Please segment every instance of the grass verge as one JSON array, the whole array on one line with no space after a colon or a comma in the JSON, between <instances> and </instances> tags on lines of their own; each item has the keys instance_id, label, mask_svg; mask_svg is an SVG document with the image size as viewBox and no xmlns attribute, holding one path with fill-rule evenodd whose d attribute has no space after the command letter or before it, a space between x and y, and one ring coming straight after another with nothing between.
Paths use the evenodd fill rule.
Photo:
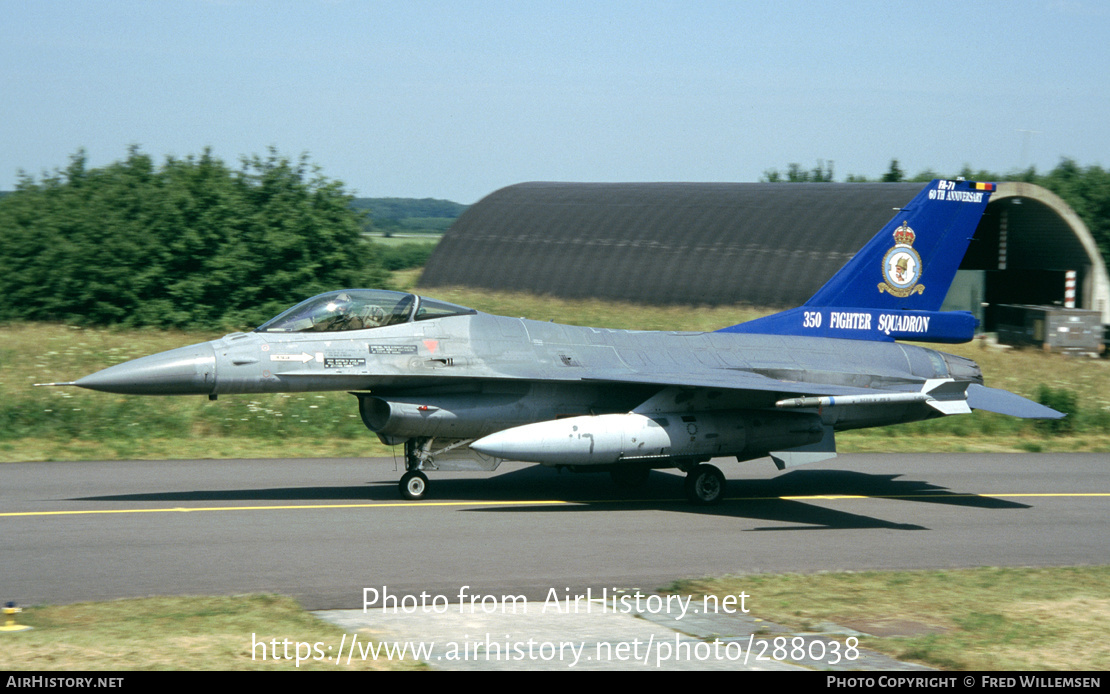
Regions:
<instances>
[{"instance_id":1,"label":"grass verge","mask_svg":"<svg viewBox=\"0 0 1110 694\"><path fill-rule=\"evenodd\" d=\"M749 614L804 632L825 631L832 624L861 631L860 648L883 652L897 659L949 670L1104 670L1110 667L1110 653L1104 646L1110 634L1110 566L1051 568L985 568L939 571L750 575L676 582L666 592L697 596L748 594ZM341 643L344 631L306 614L292 599L267 594L229 597L163 597L28 608L18 619L35 630L2 635L0 668L11 670L253 670L422 669L418 662L352 659L351 665L314 657ZM283 640L291 640L289 655L296 656L295 641L314 645L300 649L306 660L272 659L272 639L284 653ZM269 658L263 661L259 644L265 642Z\"/></svg>"},{"instance_id":2,"label":"grass verge","mask_svg":"<svg viewBox=\"0 0 1110 694\"><path fill-rule=\"evenodd\" d=\"M751 614L802 631L821 631L830 623L874 635L860 637L860 647L888 654L898 659L951 670L1104 670L1110 667L1110 651L1104 647L1110 635L1110 567L1106 566L1056 568L985 568L938 571L837 573L739 576L677 583L667 591L696 596L748 593Z\"/></svg>"},{"instance_id":3,"label":"grass verge","mask_svg":"<svg viewBox=\"0 0 1110 694\"><path fill-rule=\"evenodd\" d=\"M27 608L19 617L18 622L34 630L0 635L0 670L368 670L423 669L423 665L412 661L364 660L352 659L349 665L324 658L330 645L338 650L344 631L312 616L290 598L273 595L251 595L228 597L162 597ZM281 657L275 660L271 640L276 640ZM301 642L302 661L298 664L295 642ZM284 643L287 638L291 642L287 650Z\"/></svg>"}]
</instances>

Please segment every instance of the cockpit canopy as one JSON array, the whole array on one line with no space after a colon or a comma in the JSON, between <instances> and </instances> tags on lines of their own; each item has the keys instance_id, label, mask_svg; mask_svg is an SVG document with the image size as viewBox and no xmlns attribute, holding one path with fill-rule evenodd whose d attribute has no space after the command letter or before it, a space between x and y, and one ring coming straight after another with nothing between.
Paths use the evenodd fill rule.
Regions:
<instances>
[{"instance_id":1,"label":"cockpit canopy","mask_svg":"<svg viewBox=\"0 0 1110 694\"><path fill-rule=\"evenodd\" d=\"M313 297L291 308L257 328L255 332L329 332L368 329L409 322L460 315L469 315L478 313L472 309L411 294L384 290L350 289L330 292Z\"/></svg>"}]
</instances>

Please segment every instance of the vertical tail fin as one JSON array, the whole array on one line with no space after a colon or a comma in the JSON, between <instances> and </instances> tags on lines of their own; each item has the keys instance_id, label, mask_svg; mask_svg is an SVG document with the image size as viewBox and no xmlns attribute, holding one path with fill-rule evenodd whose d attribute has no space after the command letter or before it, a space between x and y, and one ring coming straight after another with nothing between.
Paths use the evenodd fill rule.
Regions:
<instances>
[{"instance_id":1,"label":"vertical tail fin","mask_svg":"<svg viewBox=\"0 0 1110 694\"><path fill-rule=\"evenodd\" d=\"M744 332L878 340L904 339L943 342L963 342L973 338L977 322L968 312L939 312L940 308L996 184L961 181L934 180L897 214L802 307L727 328L722 332Z\"/></svg>"}]
</instances>

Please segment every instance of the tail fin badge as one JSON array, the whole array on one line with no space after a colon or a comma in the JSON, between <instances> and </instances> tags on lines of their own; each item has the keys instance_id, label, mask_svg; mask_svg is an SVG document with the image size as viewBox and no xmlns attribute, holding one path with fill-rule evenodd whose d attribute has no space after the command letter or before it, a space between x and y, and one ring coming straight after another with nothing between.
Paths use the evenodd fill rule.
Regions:
<instances>
[{"instance_id":1,"label":"tail fin badge","mask_svg":"<svg viewBox=\"0 0 1110 694\"><path fill-rule=\"evenodd\" d=\"M896 245L887 251L882 260L882 273L885 281L877 286L879 292L887 292L896 297L903 298L915 293L922 294L925 287L917 283L921 275L921 258L912 245L917 234L904 221L893 233Z\"/></svg>"}]
</instances>

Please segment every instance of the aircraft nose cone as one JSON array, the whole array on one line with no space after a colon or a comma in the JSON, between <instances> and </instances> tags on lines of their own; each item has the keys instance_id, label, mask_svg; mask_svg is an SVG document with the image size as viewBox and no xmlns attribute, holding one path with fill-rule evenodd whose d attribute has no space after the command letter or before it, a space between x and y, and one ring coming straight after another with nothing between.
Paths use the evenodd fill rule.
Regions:
<instances>
[{"instance_id":1,"label":"aircraft nose cone","mask_svg":"<svg viewBox=\"0 0 1110 694\"><path fill-rule=\"evenodd\" d=\"M126 394L155 395L212 394L215 384L215 352L210 343L201 343L144 357L107 368L77 380L74 384L80 387L100 391Z\"/></svg>"}]
</instances>

